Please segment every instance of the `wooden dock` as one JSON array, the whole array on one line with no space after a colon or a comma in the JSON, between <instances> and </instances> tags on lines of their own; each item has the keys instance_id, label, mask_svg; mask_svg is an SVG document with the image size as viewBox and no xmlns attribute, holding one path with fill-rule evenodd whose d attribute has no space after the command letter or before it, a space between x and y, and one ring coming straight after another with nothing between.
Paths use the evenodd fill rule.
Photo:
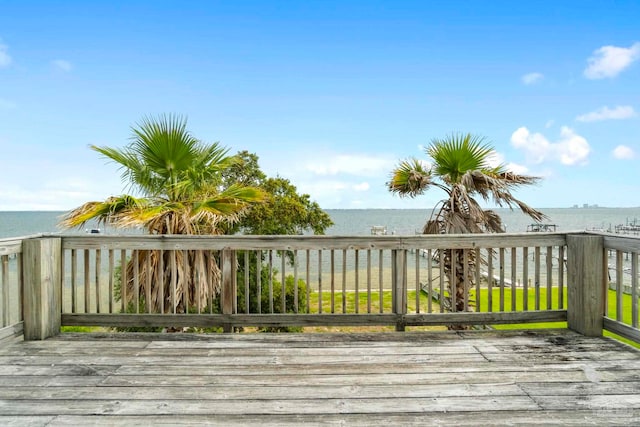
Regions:
<instances>
[{"instance_id":1,"label":"wooden dock","mask_svg":"<svg viewBox=\"0 0 640 427\"><path fill-rule=\"evenodd\" d=\"M530 332L486 331L450 332L271 334L218 334L214 335L170 334L65 334L42 341L4 341L0 349L0 425L40 426L185 425L347 425L351 426L392 425L573 425L640 425L640 351L606 338L588 337L562 329Z\"/></svg>"}]
</instances>

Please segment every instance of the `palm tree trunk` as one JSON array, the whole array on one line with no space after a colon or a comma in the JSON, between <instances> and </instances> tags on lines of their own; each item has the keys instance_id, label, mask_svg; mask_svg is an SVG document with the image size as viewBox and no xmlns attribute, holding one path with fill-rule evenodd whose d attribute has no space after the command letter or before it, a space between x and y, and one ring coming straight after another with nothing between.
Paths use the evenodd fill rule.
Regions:
<instances>
[{"instance_id":1,"label":"palm tree trunk","mask_svg":"<svg viewBox=\"0 0 640 427\"><path fill-rule=\"evenodd\" d=\"M126 303L132 310L154 313L181 313L211 311L215 311L216 298L220 290L221 272L215 252L200 250L168 251L148 250L137 250L127 264Z\"/></svg>"},{"instance_id":2,"label":"palm tree trunk","mask_svg":"<svg viewBox=\"0 0 640 427\"><path fill-rule=\"evenodd\" d=\"M461 312L469 309L468 300L468 291L473 288L475 281L474 273L476 260L475 251L466 249L462 250L454 250L448 249L443 251L443 266L445 274L448 279L449 300L452 312ZM470 328L464 325L450 325L449 329L456 330L463 330Z\"/></svg>"}]
</instances>

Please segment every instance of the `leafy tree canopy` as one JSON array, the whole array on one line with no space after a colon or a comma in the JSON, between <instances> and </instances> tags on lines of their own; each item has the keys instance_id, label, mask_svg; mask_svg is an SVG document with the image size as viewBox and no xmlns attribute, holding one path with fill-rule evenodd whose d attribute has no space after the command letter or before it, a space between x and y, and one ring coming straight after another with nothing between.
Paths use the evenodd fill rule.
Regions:
<instances>
[{"instance_id":1,"label":"leafy tree canopy","mask_svg":"<svg viewBox=\"0 0 640 427\"><path fill-rule=\"evenodd\" d=\"M236 156L237 162L223 173L224 186L242 185L260 188L266 195L264 203L252 205L238 223L228 229L229 233L242 232L246 234L263 235L287 235L307 233L323 234L333 223L329 215L321 209L319 205L311 200L309 194L299 194L296 187L287 179L278 176L274 178L268 177L260 168L257 154L241 151Z\"/></svg>"}]
</instances>

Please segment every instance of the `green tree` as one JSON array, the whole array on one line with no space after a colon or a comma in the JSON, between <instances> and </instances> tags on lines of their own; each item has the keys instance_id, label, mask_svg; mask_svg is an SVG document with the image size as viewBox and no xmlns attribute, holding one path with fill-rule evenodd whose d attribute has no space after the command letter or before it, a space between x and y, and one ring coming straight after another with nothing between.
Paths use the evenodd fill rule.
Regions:
<instances>
[{"instance_id":1,"label":"green tree","mask_svg":"<svg viewBox=\"0 0 640 427\"><path fill-rule=\"evenodd\" d=\"M81 227L91 219L118 228L140 227L150 234L221 234L240 220L249 207L264 200L263 190L239 183L223 186L223 173L234 166L239 159L227 155L228 150L217 143L206 144L192 136L186 128L187 122L185 118L169 115L156 118L145 118L133 128L130 144L121 149L91 146L97 152L120 165L123 180L136 195L125 194L111 197L104 201L88 202L66 214L60 223L64 228ZM203 307L218 290L220 273L214 254L209 251L169 251L139 250L127 263L127 296L130 302L134 294L146 296L145 303L152 311L171 310L174 303L178 312L186 312L193 306ZM171 283L173 273L177 282L176 299L172 301ZM172 271L171 266L174 260L178 271ZM162 290L156 283L164 283Z\"/></svg>"},{"instance_id":2,"label":"green tree","mask_svg":"<svg viewBox=\"0 0 640 427\"><path fill-rule=\"evenodd\" d=\"M269 178L260 169L257 155L243 150L236 155L239 161L223 173L226 185L237 183L261 188L265 195L264 203L252 205L241 219L227 230L230 234L241 231L245 234L274 235L285 235L302 234L308 232L315 234L323 234L333 223L329 215L321 209L317 202L312 202L308 194L299 194L296 187L287 179L281 177Z\"/></svg>"},{"instance_id":3,"label":"green tree","mask_svg":"<svg viewBox=\"0 0 640 427\"><path fill-rule=\"evenodd\" d=\"M299 194L296 187L287 179L280 177L270 178L260 169L258 155L244 151L237 153L238 162L224 172L225 185L236 183L253 186L261 189L265 195L264 203L251 206L244 217L226 231L231 234L239 232L257 235L290 235L307 233L324 234L327 228L333 224L329 215L321 209L317 203L311 201L309 194ZM240 311L246 310L247 296L251 313L282 312L282 285L275 270L271 269L266 257L273 257L272 253L250 251L247 271L249 275L249 294L245 295L245 265L241 262L237 277L238 297L238 306ZM296 303L300 312L306 312L306 293L307 285L301 278L296 285L292 276L287 276L285 286L286 313L295 311ZM281 252L279 256L285 256L290 264L294 262L293 252ZM295 328L267 328L266 330L290 331L299 330ZM260 273L257 272L257 259L260 255ZM244 253L240 252L237 259L243 259ZM261 281L256 280L259 274Z\"/></svg>"},{"instance_id":4,"label":"green tree","mask_svg":"<svg viewBox=\"0 0 640 427\"><path fill-rule=\"evenodd\" d=\"M295 280L293 275L285 275L285 296L282 295L281 276L279 270L268 263L262 263L260 267L260 281L256 280L258 275L256 263L250 263L247 270L241 263L238 273L238 312L244 312L255 313L281 313L306 312L307 307L306 303L307 285L303 279L298 278L297 284L298 290L294 290ZM246 273L249 274L248 282L250 294L246 294ZM247 299L249 303L247 308Z\"/></svg>"},{"instance_id":5,"label":"green tree","mask_svg":"<svg viewBox=\"0 0 640 427\"><path fill-rule=\"evenodd\" d=\"M508 171L505 165L491 166L490 161L495 152L492 146L481 137L470 134L453 134L442 139L433 139L426 151L432 162L428 165L414 158L402 161L392 172L388 187L391 192L402 197L415 197L434 187L443 190L447 197L439 202L423 229L423 234L504 233L501 219L495 211L482 208L474 197L479 197L483 200L492 202L501 207L517 207L538 222L544 218L544 214L514 197L512 191L520 186L536 184L538 177L521 175ZM443 265L448 278L455 274L456 289L449 289L450 295L455 294L456 298L455 311L463 311L466 292L473 286L474 277L472 268L468 268L465 276L464 251L455 251L455 259L452 259L452 250L445 250ZM475 265L474 252L468 250L466 256L471 266Z\"/></svg>"}]
</instances>

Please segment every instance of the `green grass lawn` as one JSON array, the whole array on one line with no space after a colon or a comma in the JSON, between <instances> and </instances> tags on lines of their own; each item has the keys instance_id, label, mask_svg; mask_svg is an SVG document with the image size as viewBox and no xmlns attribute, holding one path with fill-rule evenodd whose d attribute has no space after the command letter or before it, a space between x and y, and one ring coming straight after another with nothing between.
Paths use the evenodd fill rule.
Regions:
<instances>
[{"instance_id":1,"label":"green grass lawn","mask_svg":"<svg viewBox=\"0 0 640 427\"><path fill-rule=\"evenodd\" d=\"M381 313L380 306L383 313L392 313L392 295L391 291L382 291L382 305L380 299L380 292L372 292L369 300L366 290L359 292L357 300L358 313L366 313L370 310L371 313ZM333 312L338 313L343 313L343 299L345 299L346 313L356 313L356 292L348 292L344 294L335 291L333 299L334 308ZM322 313L331 313L332 309L331 294L328 292L322 292ZM310 293L310 313L320 313L320 307L319 296L317 292ZM408 308L409 312L416 312L416 291L408 291ZM419 304L421 312L426 312L428 305L428 298L425 294L420 294ZM432 310L439 310L439 305L432 301Z\"/></svg>"},{"instance_id":2,"label":"green grass lawn","mask_svg":"<svg viewBox=\"0 0 640 427\"><path fill-rule=\"evenodd\" d=\"M560 305L558 288L552 288L550 303L547 299L547 288L542 286L539 290L539 310L566 308L567 300L566 286L563 292L563 308ZM508 324L492 325L496 330L567 328L567 322L544 322L540 323ZM631 295L624 294L622 301L622 322L631 325L631 306L632 300ZM608 316L616 319L616 295L615 291L610 290L608 296ZM358 294L358 305L359 313L368 313L369 302L366 291ZM515 288L515 311L524 311L524 290L520 288ZM356 292L346 292L346 313L355 313L356 299ZM382 295L382 305L384 313L392 313L392 302L391 291L384 291ZM380 292L372 292L370 301L371 313L380 313ZM536 293L535 288L528 288L527 296L528 311L536 310ZM500 311L500 288L492 288L492 311ZM331 313L331 294L323 291L322 298L322 313ZM512 289L504 288L504 311L512 311ZM481 289L480 300L480 312L488 312L488 289ZM319 295L313 292L310 296L310 313L319 313ZM343 296L342 292L335 292L334 297L334 313L342 313L342 306ZM416 291L408 291L408 312L416 312ZM640 344L624 339L605 330L604 335L618 339L640 349ZM428 297L421 293L420 298L420 312L426 312L428 305ZM469 304L475 307L477 299L476 292L472 290L469 296ZM432 302L432 311L439 312L440 308L438 303Z\"/></svg>"},{"instance_id":3,"label":"green grass lawn","mask_svg":"<svg viewBox=\"0 0 640 427\"><path fill-rule=\"evenodd\" d=\"M317 292L311 292L310 297L310 313L319 313L321 304L322 313L343 313L343 298L345 298L346 313L356 313L356 303L358 308L358 313L392 313L392 291L382 291L382 301L379 292L371 292L370 298L364 289L356 298L356 292L334 292L333 297L333 311L332 307L332 296L330 292L323 292L321 303ZM549 306L546 287L540 287L539 292L539 310L566 308L567 299L566 288L563 293L563 300L564 308L560 306L558 289L553 287ZM523 329L566 328L567 322L546 322L542 323L507 324L492 325L496 330ZM512 288L503 288L504 311L512 311L512 296L515 296L515 311L524 311L524 290L520 288L515 289L515 295L512 295ZM631 295L624 294L622 300L622 323L631 324L632 311L632 300ZM616 292L610 290L608 294L608 317L616 319ZM480 306L478 312L488 312L488 289L480 289ZM492 311L500 312L500 288L492 288ZM416 290L408 291L408 313L416 313ZM529 287L527 295L528 310L536 310L535 302L536 294L535 289ZM91 332L102 328L72 327L64 327L62 332ZM428 308L428 297L421 293L419 297L420 313L426 313ZM632 342L609 332L605 331L603 335L615 338L639 348L640 344ZM475 308L478 299L475 290L471 290L469 297L469 304ZM440 305L432 301L432 312L440 312Z\"/></svg>"},{"instance_id":4,"label":"green grass lawn","mask_svg":"<svg viewBox=\"0 0 640 427\"><path fill-rule=\"evenodd\" d=\"M527 329L546 328L567 328L567 322L547 322L543 323L511 324L493 325L494 328L504 330L529 328ZM630 325L632 320L632 299L631 295L623 294L622 303L622 322ZM612 290L608 290L608 317L615 319L617 314L616 292ZM524 306L524 290L517 287L515 296L516 300L516 311L522 311ZM486 312L488 308L488 289L481 289L480 300L480 311ZM562 309L559 304L559 293L557 288L552 288L550 309ZM493 311L499 311L500 289L493 288L492 291L492 307ZM511 311L511 303L512 293L511 289L505 288L504 291L505 311ZM640 344L634 342L604 330L604 336L609 336L629 344L640 349ZM529 288L527 296L528 309L532 311L535 307L535 290ZM546 288L540 288L540 309L547 310L547 292ZM566 309L567 296L565 287L563 294L563 301ZM470 293L470 300L475 302L476 297L475 290Z\"/></svg>"}]
</instances>

